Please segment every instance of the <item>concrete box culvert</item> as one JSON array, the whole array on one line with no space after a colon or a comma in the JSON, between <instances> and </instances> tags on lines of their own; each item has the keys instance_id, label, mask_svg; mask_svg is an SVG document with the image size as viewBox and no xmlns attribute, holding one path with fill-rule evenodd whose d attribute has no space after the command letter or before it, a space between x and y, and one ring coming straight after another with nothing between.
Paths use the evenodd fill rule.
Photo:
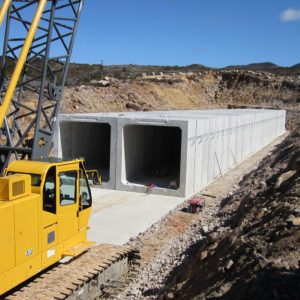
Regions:
<instances>
[{"instance_id":1,"label":"concrete box culvert","mask_svg":"<svg viewBox=\"0 0 300 300\"><path fill-rule=\"evenodd\" d=\"M178 189L180 185L180 178L181 138L181 129L177 127L145 125L127 125L123 128L125 159L125 173L126 181L135 184L139 184L148 186L152 184L162 188L169 188ZM172 186L170 186L170 181L174 182Z\"/></svg>"},{"instance_id":2,"label":"concrete box culvert","mask_svg":"<svg viewBox=\"0 0 300 300\"><path fill-rule=\"evenodd\" d=\"M79 119L77 115L71 116L73 117L60 116L59 125L56 134L56 140L58 140L55 152L56 155L65 159L72 159L82 157L85 161L85 166L87 170L96 169L101 174L103 183L101 187L106 188L115 189L116 155L116 121L112 119L102 119L99 123L99 119L87 118Z\"/></svg>"},{"instance_id":3,"label":"concrete box culvert","mask_svg":"<svg viewBox=\"0 0 300 300\"><path fill-rule=\"evenodd\" d=\"M227 110L182 111L121 113L104 113L65 115L59 115L59 129L54 139L55 155L67 157L81 156L85 157L87 167L99 169L104 178L103 188L140 192L147 192L147 186L152 184L157 187L152 189L150 193L174 196L187 197L197 192L216 178L235 166L285 132L285 111L244 109L245 110Z\"/></svg>"},{"instance_id":4,"label":"concrete box culvert","mask_svg":"<svg viewBox=\"0 0 300 300\"><path fill-rule=\"evenodd\" d=\"M186 192L187 155L188 150L187 144L188 122L184 121L172 121L149 119L141 119L123 118L118 120L118 143L117 150L120 154L117 158L116 187L118 190L139 192L150 192L154 194L162 194L176 196L183 196Z\"/></svg>"}]
</instances>

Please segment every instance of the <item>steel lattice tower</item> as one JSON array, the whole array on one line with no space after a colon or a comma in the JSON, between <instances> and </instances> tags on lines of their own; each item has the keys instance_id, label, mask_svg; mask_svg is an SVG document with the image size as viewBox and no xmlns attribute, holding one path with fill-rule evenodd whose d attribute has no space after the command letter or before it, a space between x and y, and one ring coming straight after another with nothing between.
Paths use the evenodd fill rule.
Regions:
<instances>
[{"instance_id":1,"label":"steel lattice tower","mask_svg":"<svg viewBox=\"0 0 300 300\"><path fill-rule=\"evenodd\" d=\"M7 113L0 131L0 172L4 170L11 159L15 159L47 157L50 151L62 94L66 79L69 64L82 6L84 0L48 0L39 23L33 40ZM0 104L5 94L13 69L17 62L31 25L32 15L40 1L31 1L7 0L11 3L8 7L3 44L3 53L1 62L0 85Z\"/></svg>"}]
</instances>

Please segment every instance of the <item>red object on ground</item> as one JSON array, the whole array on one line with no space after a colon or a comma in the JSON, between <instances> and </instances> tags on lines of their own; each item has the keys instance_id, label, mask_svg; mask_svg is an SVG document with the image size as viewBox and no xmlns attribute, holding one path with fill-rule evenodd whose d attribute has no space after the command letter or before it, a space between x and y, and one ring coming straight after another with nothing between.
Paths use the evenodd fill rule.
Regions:
<instances>
[{"instance_id":1,"label":"red object on ground","mask_svg":"<svg viewBox=\"0 0 300 300\"><path fill-rule=\"evenodd\" d=\"M149 184L147 187L146 192L149 193L150 193L152 189L157 187L157 185L153 184Z\"/></svg>"},{"instance_id":2,"label":"red object on ground","mask_svg":"<svg viewBox=\"0 0 300 300\"><path fill-rule=\"evenodd\" d=\"M205 205L205 199L201 197L196 197L188 201L189 206L188 207L188 212L193 213L197 213L201 211Z\"/></svg>"}]
</instances>

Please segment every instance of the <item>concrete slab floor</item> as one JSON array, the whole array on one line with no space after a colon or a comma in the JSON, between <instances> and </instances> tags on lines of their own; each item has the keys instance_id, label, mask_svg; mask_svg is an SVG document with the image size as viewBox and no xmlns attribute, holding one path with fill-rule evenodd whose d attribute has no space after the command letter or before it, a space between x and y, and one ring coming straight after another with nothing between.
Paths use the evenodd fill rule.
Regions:
<instances>
[{"instance_id":1,"label":"concrete slab floor","mask_svg":"<svg viewBox=\"0 0 300 300\"><path fill-rule=\"evenodd\" d=\"M153 224L160 220L165 215L185 200L184 198L141 193L99 189L100 188L92 188L93 202L93 209L89 224L91 228L88 235L89 240L94 241L99 244L102 243L111 243L121 245L127 242L132 237L134 237L143 232Z\"/></svg>"}]
</instances>

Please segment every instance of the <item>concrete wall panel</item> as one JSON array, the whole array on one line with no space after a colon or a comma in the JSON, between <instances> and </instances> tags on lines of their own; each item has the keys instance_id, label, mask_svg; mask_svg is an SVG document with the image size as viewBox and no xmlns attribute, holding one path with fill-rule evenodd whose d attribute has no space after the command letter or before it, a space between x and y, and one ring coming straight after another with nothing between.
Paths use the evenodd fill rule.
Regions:
<instances>
[{"instance_id":1,"label":"concrete wall panel","mask_svg":"<svg viewBox=\"0 0 300 300\"><path fill-rule=\"evenodd\" d=\"M209 119L200 119L202 120L197 120L197 124L196 147L195 167L194 178L194 192L196 192L200 190L205 184L207 180L208 158L207 159L208 153L208 146L209 124Z\"/></svg>"}]
</instances>

